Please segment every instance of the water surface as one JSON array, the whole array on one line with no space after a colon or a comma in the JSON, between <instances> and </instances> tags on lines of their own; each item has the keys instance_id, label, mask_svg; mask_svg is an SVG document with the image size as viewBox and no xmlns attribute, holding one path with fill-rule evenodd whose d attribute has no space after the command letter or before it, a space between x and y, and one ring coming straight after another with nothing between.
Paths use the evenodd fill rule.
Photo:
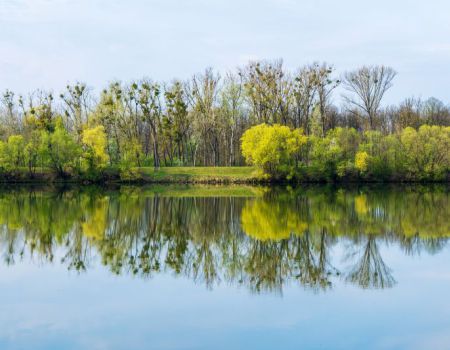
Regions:
<instances>
[{"instance_id":1,"label":"water surface","mask_svg":"<svg viewBox=\"0 0 450 350\"><path fill-rule=\"evenodd\" d=\"M445 186L385 186L339 188L326 186L275 188L240 186L161 186L104 188L98 187L66 188L4 187L0 191L0 349L7 349L273 349L450 349L450 251L448 243L450 232L449 188Z\"/></svg>"}]
</instances>

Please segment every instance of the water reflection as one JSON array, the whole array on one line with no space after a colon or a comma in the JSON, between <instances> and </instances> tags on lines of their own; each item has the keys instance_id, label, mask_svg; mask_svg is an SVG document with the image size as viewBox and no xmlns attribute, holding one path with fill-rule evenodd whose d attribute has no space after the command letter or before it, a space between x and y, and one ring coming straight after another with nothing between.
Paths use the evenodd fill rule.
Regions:
<instances>
[{"instance_id":1,"label":"water reflection","mask_svg":"<svg viewBox=\"0 0 450 350\"><path fill-rule=\"evenodd\" d=\"M366 288L387 288L395 285L395 277L380 252L380 245L397 245L408 255L438 252L446 245L450 232L448 187L444 186L426 187L415 187L342 189L327 187L287 188L269 188L139 187L122 187L115 189L93 187L54 189L13 188L0 190L0 249L4 263L9 265L25 259L41 263L52 262L65 264L70 270L85 271L100 261L115 274L132 274L142 277L150 277L156 273L173 273L183 275L211 287L220 282L242 285L254 292L267 291L281 292L284 284L293 283L318 291L331 288L337 279ZM344 249L340 257L332 253L337 246ZM339 260L345 260L345 267L339 267Z\"/></svg>"}]
</instances>

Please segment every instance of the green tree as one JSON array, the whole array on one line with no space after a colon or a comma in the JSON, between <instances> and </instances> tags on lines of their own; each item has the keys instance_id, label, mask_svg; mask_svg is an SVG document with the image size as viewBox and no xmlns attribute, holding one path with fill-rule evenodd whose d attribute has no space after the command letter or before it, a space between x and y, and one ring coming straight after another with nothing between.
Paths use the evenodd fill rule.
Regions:
<instances>
[{"instance_id":1,"label":"green tree","mask_svg":"<svg viewBox=\"0 0 450 350\"><path fill-rule=\"evenodd\" d=\"M357 151L359 142L359 135L355 129L351 128L336 128L328 131L325 138L314 136L310 138L311 142L310 147L310 166L308 170L308 177L314 179L334 179L337 177L341 178L354 173L354 163L355 155Z\"/></svg>"},{"instance_id":2,"label":"green tree","mask_svg":"<svg viewBox=\"0 0 450 350\"><path fill-rule=\"evenodd\" d=\"M436 180L445 178L450 168L450 158L449 154L450 144L450 127L445 127L422 125L418 131L410 127L404 129L401 134L401 142L405 153L408 175L415 179L429 179Z\"/></svg>"},{"instance_id":3,"label":"green tree","mask_svg":"<svg viewBox=\"0 0 450 350\"><path fill-rule=\"evenodd\" d=\"M80 148L71 135L67 131L64 126L61 118L57 118L54 132L43 134L42 142L43 146L42 151L45 152L49 162L50 167L54 169L59 176L67 176L68 170L77 168L80 154Z\"/></svg>"}]
</instances>

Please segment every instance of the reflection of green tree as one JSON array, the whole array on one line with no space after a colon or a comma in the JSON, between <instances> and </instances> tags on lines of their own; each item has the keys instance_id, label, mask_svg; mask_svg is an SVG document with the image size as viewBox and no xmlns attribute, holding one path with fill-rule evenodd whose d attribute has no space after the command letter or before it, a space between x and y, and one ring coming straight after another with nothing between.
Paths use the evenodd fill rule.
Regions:
<instances>
[{"instance_id":1,"label":"reflection of green tree","mask_svg":"<svg viewBox=\"0 0 450 350\"><path fill-rule=\"evenodd\" d=\"M226 197L222 191L220 197L205 197L165 196L145 188L123 187L116 191L93 187L46 191L27 188L0 191L0 250L7 264L30 255L45 261L53 261L55 254L62 252L62 262L70 268L81 270L87 269L95 257L99 256L103 264L116 274L129 273L145 277L161 270L181 274L212 287L221 280L232 284L239 283L256 292L265 290L281 292L285 283L297 281L301 285L315 290L330 288L333 277L340 273L333 267L330 250L340 241L349 241L348 247L362 247L360 257L355 262L346 279L364 288L385 288L393 285L394 280L379 251L379 242L396 243L409 255L424 251L435 253L445 245L450 234L448 195L446 188L414 187L384 190L378 188L353 190L314 187L284 190L275 188L256 198Z\"/></svg>"}]
</instances>

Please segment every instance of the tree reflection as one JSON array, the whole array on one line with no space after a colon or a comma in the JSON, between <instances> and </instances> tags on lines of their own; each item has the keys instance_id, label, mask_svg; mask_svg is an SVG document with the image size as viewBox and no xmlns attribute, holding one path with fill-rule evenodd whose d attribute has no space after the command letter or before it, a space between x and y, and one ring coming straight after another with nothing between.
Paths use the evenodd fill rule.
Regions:
<instances>
[{"instance_id":1,"label":"tree reflection","mask_svg":"<svg viewBox=\"0 0 450 350\"><path fill-rule=\"evenodd\" d=\"M249 192L249 197L225 197L222 190L220 197L206 197L204 188L197 197L194 188L189 189L189 198L179 191L168 195L162 188L124 186L117 189L90 187L56 190L21 188L0 191L0 250L5 264L12 264L27 258L44 262L54 262L55 256L70 269L81 271L87 270L99 261L116 274L131 274L146 278L156 273L172 273L186 276L211 288L220 282L241 285L256 293L264 291L281 293L286 283L297 283L303 287L318 291L331 288L335 280L342 278L363 288L390 288L396 283L391 271L380 254L385 244L397 244L405 254L436 253L446 245L450 233L448 195L446 187L407 187L396 189L335 189L330 187L288 188L275 188ZM346 247L343 253L351 258L352 265L347 271L335 266L335 248Z\"/></svg>"},{"instance_id":2,"label":"tree reflection","mask_svg":"<svg viewBox=\"0 0 450 350\"><path fill-rule=\"evenodd\" d=\"M396 282L391 273L391 269L385 264L380 254L377 242L374 236L369 235L363 248L363 252L357 263L356 263L351 271L348 275L347 280L360 286L365 289L369 288L380 289L392 287Z\"/></svg>"}]
</instances>

